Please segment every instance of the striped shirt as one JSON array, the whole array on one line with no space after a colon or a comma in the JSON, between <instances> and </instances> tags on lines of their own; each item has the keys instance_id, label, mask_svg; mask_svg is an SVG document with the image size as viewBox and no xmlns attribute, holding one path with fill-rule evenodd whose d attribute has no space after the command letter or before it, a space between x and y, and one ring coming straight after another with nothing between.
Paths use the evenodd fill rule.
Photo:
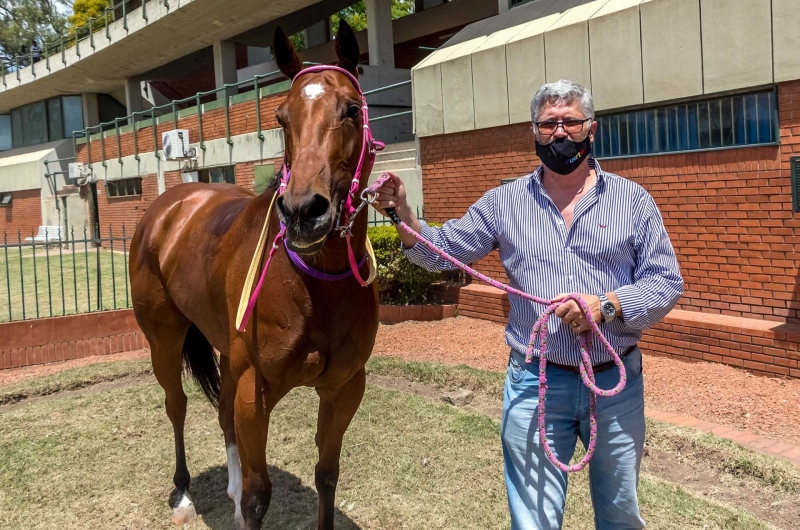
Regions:
<instances>
[{"instance_id":1,"label":"striped shirt","mask_svg":"<svg viewBox=\"0 0 800 530\"><path fill-rule=\"evenodd\" d=\"M449 221L441 228L435 228L420 220L422 236L463 263L473 263L497 249L511 286L542 298L551 299L561 293L573 292L596 295L613 291L618 295L623 317L600 325L600 329L618 354L639 342L643 331L665 317L683 293L683 281L673 248L654 200L644 188L617 175L603 172L596 161L590 157L590 166L596 170L597 182L575 206L572 225L568 230L562 216L542 185L542 167L522 178L490 190L470 208L462 218ZM532 327L546 307L509 294L510 312L505 334L507 345L522 354L526 351ZM548 358L558 364L578 366L580 362L578 336L557 318L552 318L549 325ZM420 244L402 249L409 260L431 271L452 269L453 265ZM592 364L610 361L610 357L596 336L592 345Z\"/></svg>"}]
</instances>

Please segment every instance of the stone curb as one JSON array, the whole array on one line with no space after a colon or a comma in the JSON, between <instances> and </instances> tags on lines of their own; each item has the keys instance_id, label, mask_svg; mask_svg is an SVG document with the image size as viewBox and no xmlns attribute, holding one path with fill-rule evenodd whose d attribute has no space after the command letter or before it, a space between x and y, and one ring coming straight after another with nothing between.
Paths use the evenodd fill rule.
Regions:
<instances>
[{"instance_id":1,"label":"stone curb","mask_svg":"<svg viewBox=\"0 0 800 530\"><path fill-rule=\"evenodd\" d=\"M645 415L650 418L683 427L687 427L713 434L721 438L727 439L743 447L765 455L786 460L800 468L800 447L723 425L704 421L687 416L669 413L646 407Z\"/></svg>"}]
</instances>

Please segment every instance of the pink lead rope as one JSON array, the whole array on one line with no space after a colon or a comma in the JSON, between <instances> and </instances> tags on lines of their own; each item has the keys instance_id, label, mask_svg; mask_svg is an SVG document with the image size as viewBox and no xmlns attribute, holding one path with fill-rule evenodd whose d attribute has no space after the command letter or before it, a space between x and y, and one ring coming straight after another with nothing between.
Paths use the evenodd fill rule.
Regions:
<instances>
[{"instance_id":1,"label":"pink lead rope","mask_svg":"<svg viewBox=\"0 0 800 530\"><path fill-rule=\"evenodd\" d=\"M619 394L626 386L626 374L623 362L595 323L590 309L584 299L576 294L569 294L563 301L555 302L536 297L490 278L454 258L435 246L399 219L394 210L390 209L387 213L395 224L438 255L472 276L506 292L546 306L545 311L535 324L530 337L526 354L526 363L532 363L534 345L538 342L540 346L539 361L539 397L538 418L539 434L546 456L559 469L564 472L574 472L582 470L591 460L596 446L597 437L596 396L609 397ZM547 361L548 323L550 318L561 305L568 300L576 300L591 327L591 332L597 335L619 370L619 383L615 388L608 390L598 388L595 384L590 355L591 343L588 339L588 331L579 335L581 357L580 372L583 382L590 391L590 438L586 454L578 464L568 465L559 461L553 452L547 439L545 421L545 397L547 385L546 367ZM385 172L366 192L374 197L375 193L391 176Z\"/></svg>"}]
</instances>

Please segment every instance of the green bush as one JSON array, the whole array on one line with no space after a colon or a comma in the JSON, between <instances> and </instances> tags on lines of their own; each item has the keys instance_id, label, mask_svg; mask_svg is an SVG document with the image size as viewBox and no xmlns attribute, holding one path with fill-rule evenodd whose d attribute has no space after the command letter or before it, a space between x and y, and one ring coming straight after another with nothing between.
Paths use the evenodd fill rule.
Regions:
<instances>
[{"instance_id":1,"label":"green bush","mask_svg":"<svg viewBox=\"0 0 800 530\"><path fill-rule=\"evenodd\" d=\"M428 302L433 298L430 292L430 285L441 280L442 274L438 272L430 272L412 263L402 254L400 237L393 226L376 226L369 228L368 234L375 252L378 265L377 282L382 303L404 305Z\"/></svg>"}]
</instances>

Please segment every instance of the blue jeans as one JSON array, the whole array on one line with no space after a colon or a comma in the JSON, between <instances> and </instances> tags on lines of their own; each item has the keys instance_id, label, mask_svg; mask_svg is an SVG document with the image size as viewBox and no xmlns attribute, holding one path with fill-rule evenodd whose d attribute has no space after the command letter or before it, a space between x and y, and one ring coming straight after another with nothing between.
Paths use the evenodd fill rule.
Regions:
<instances>
[{"instance_id":1,"label":"blue jeans","mask_svg":"<svg viewBox=\"0 0 800 530\"><path fill-rule=\"evenodd\" d=\"M538 359L525 366L524 357L512 352L506 377L501 428L506 483L513 530L560 529L562 524L567 487L567 474L560 471L545 456L538 434ZM623 359L628 378L625 389L615 397L597 397L598 439L594 456L588 468L596 529L638 529L646 526L639 513L637 493L638 478L645 437L645 423L641 351L637 347ZM546 425L548 440L555 455L563 462L568 463L573 455L578 437L586 448L589 440L589 391L584 385L579 375L553 366L547 366L548 386L546 396ZM610 389L617 385L619 378L618 369L612 368L596 375L596 382L600 388Z\"/></svg>"}]
</instances>

